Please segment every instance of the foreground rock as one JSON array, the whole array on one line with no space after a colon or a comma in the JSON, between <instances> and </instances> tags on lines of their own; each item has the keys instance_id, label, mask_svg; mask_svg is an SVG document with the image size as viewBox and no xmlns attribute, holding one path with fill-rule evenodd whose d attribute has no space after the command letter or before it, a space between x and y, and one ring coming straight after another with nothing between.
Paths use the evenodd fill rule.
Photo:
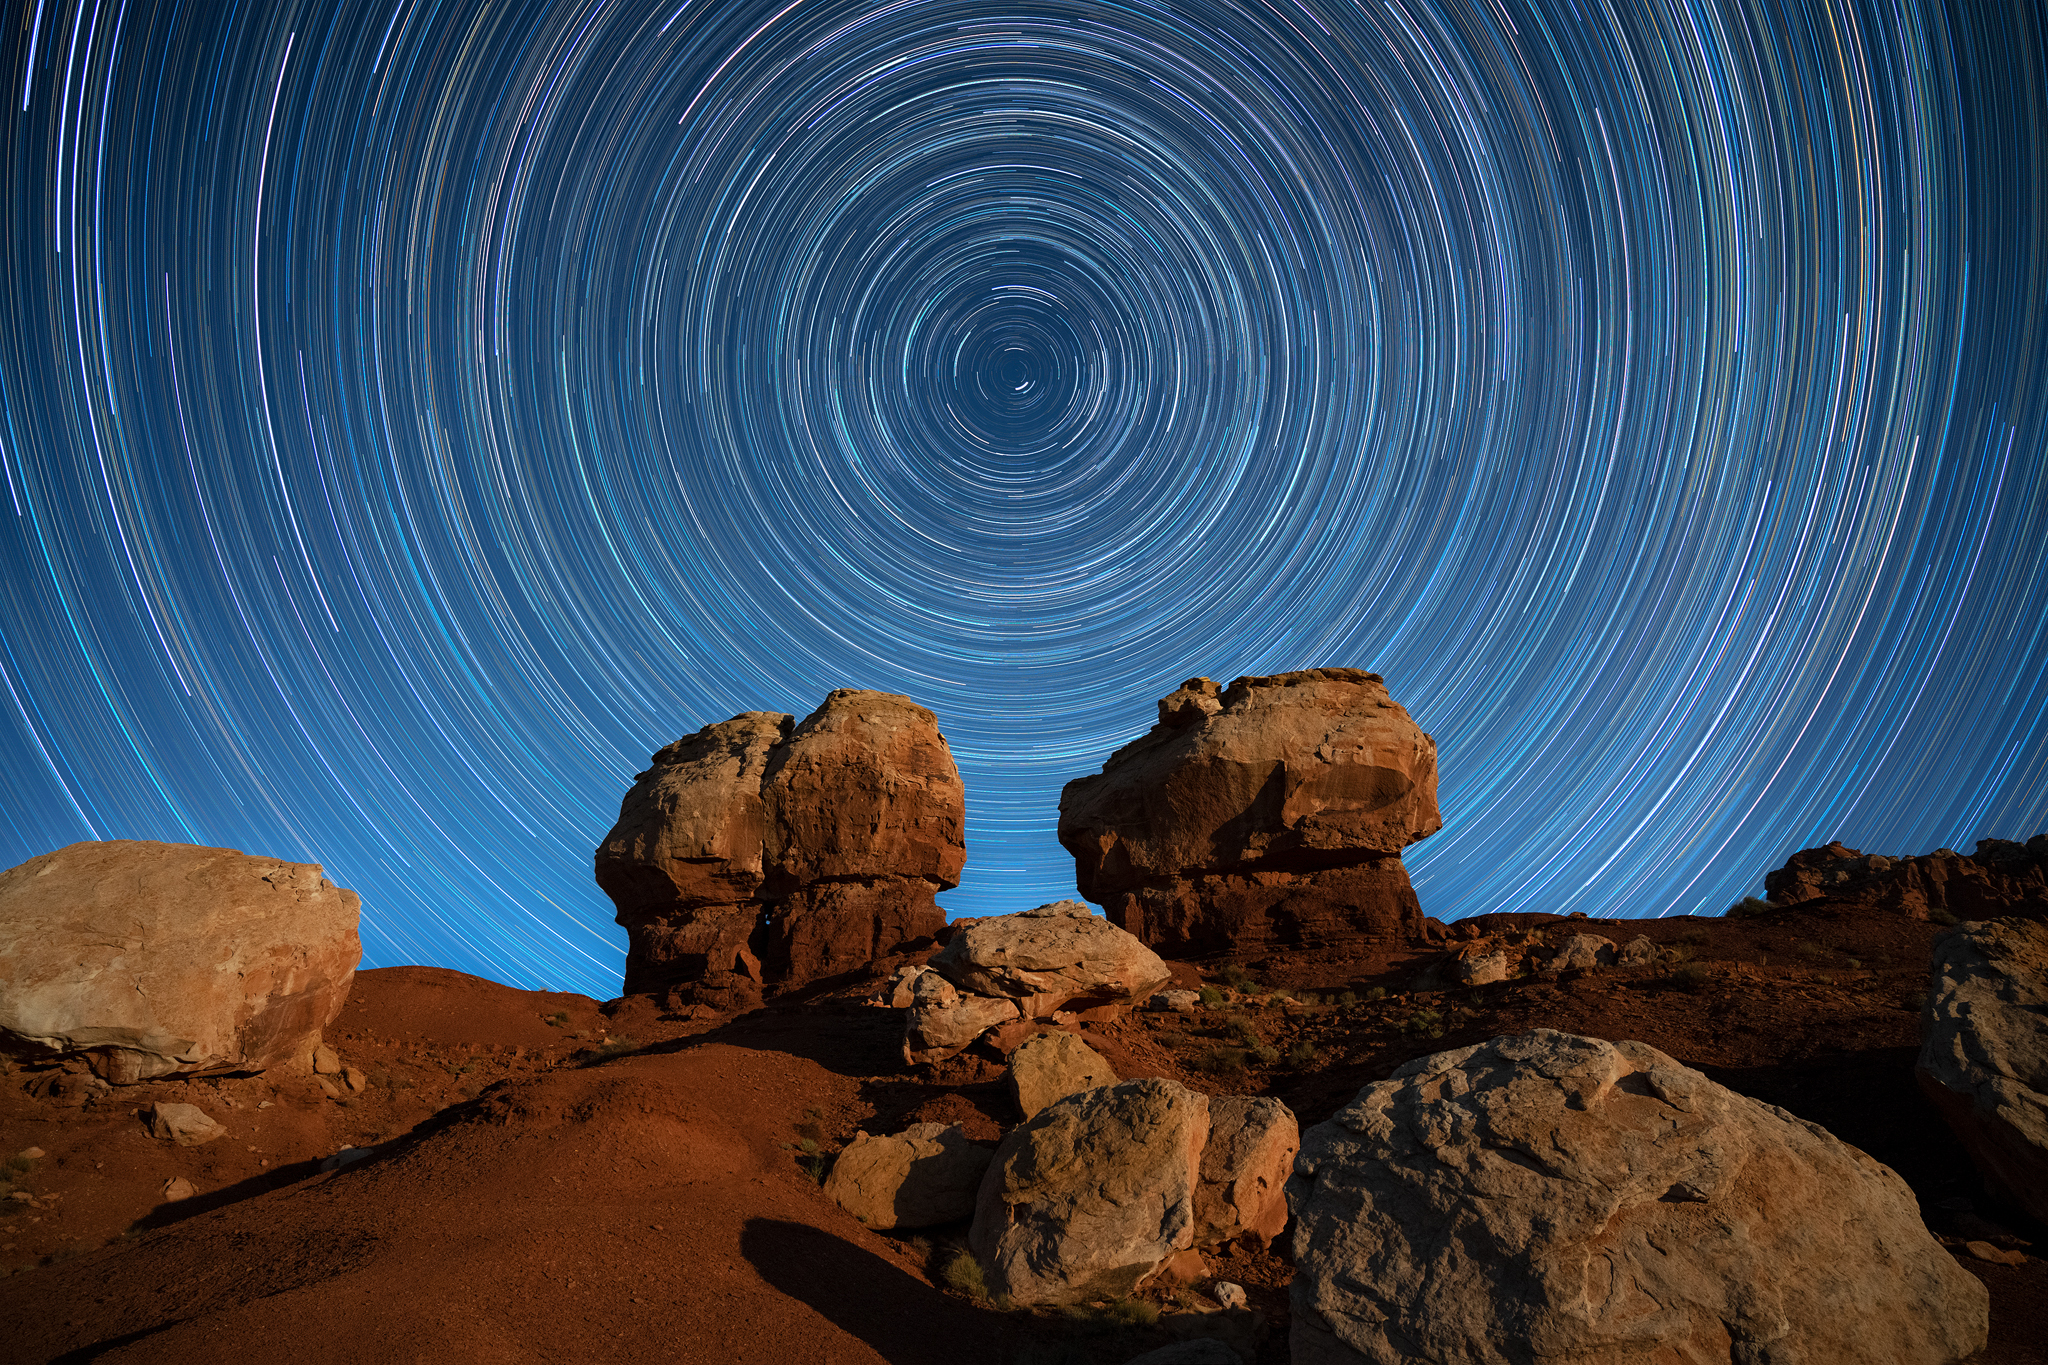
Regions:
<instances>
[{"instance_id":1,"label":"foreground rock","mask_svg":"<svg viewBox=\"0 0 2048 1365\"><path fill-rule=\"evenodd\" d=\"M1063 1032L1051 1032L1027 1040L1009 1056L1008 1086L1023 1118L1031 1118L1053 1102L1079 1092L1114 1083L1118 1078L1109 1062L1077 1036Z\"/></svg>"},{"instance_id":2,"label":"foreground rock","mask_svg":"<svg viewBox=\"0 0 2048 1365\"><path fill-rule=\"evenodd\" d=\"M1924 1229L1912 1193L1891 1170L1784 1111L1737 1096L1648 1046L1538 1031L1419 1059L1363 1091L1331 1120L1308 1129L1287 1197L1295 1215L1292 1356L1297 1365L1426 1358L1444 1365L1510 1360L1501 1343L1522 1342L1535 1359L1798 1362L1883 1361L1910 1364L1958 1361L1986 1344L1988 1293Z\"/></svg>"},{"instance_id":3,"label":"foreground rock","mask_svg":"<svg viewBox=\"0 0 2048 1365\"><path fill-rule=\"evenodd\" d=\"M1403 847L1438 830L1435 744L1391 698L1379 676L1352 669L1317 669L1265 677L1244 677L1222 690L1210 679L1194 678L1159 703L1159 724L1112 755L1100 774L1067 783L1060 802L1059 839L1075 857L1082 895L1104 906L1111 920L1170 956L1413 938L1423 930L1421 911L1399 856Z\"/></svg>"},{"instance_id":4,"label":"foreground rock","mask_svg":"<svg viewBox=\"0 0 2048 1365\"><path fill-rule=\"evenodd\" d=\"M286 1064L308 1065L323 1029L344 1005L360 954L358 897L326 880L320 866L247 855L233 850L139 841L76 843L0 873L0 1045L30 1055L83 1055L98 1075L118 1085L168 1075L262 1070Z\"/></svg>"},{"instance_id":5,"label":"foreground rock","mask_svg":"<svg viewBox=\"0 0 2048 1365\"><path fill-rule=\"evenodd\" d=\"M1061 901L1016 914L961 921L948 945L931 959L931 967L966 992L1015 999L1026 1018L1048 1018L1060 1010L1126 1003L1146 997L1171 979L1171 972L1159 956L1127 932L1097 916L1081 902Z\"/></svg>"},{"instance_id":6,"label":"foreground rock","mask_svg":"<svg viewBox=\"0 0 2048 1365\"><path fill-rule=\"evenodd\" d=\"M853 969L936 934L946 923L934 895L957 884L964 861L964 791L955 762L931 712L899 695L841 689L800 724L778 713L750 712L708 727L659 751L622 801L619 819L595 854L596 876L630 935L625 990L630 996L710 981L734 1001L735 978L788 987Z\"/></svg>"},{"instance_id":7,"label":"foreground rock","mask_svg":"<svg viewBox=\"0 0 2048 1365\"><path fill-rule=\"evenodd\" d=\"M995 1150L968 1140L960 1126L920 1122L893 1136L860 1135L837 1156L825 1185L825 1192L868 1227L878 1230L925 1227L967 1218L974 1212L978 1189Z\"/></svg>"},{"instance_id":8,"label":"foreground rock","mask_svg":"<svg viewBox=\"0 0 2048 1365\"><path fill-rule=\"evenodd\" d=\"M1140 1079L1082 1092L1054 1103L1006 1135L980 1187L968 1244L985 1270L989 1290L1021 1304L1065 1303L1125 1295L1177 1253L1194 1246L1201 1153L1209 1131L1208 1098L1169 1080Z\"/></svg>"},{"instance_id":9,"label":"foreground rock","mask_svg":"<svg viewBox=\"0 0 2048 1365\"><path fill-rule=\"evenodd\" d=\"M1935 941L1932 988L1923 1010L1923 1044L1915 1075L1992 1188L2011 1198L2035 1218L2048 1222L2048 922L2007 919L1961 925Z\"/></svg>"},{"instance_id":10,"label":"foreground rock","mask_svg":"<svg viewBox=\"0 0 2048 1365\"><path fill-rule=\"evenodd\" d=\"M1771 906L1790 906L1825 900L1846 907L1899 913L1918 920L1984 919L2015 913L2038 919L2048 917L2048 835L2036 835L2024 842L1999 839L1979 839L1971 856L1944 848L1925 855L1896 858L1864 853L1837 842L1793 854L1781 867L1767 874L1763 882Z\"/></svg>"},{"instance_id":11,"label":"foreground rock","mask_svg":"<svg viewBox=\"0 0 2048 1365\"><path fill-rule=\"evenodd\" d=\"M1300 1146L1300 1133L1295 1116L1284 1103L1272 1097L1220 1096L1210 1099L1210 1134L1204 1149L1196 1204L1198 1245L1209 1246L1240 1238L1263 1247L1282 1234L1289 1218L1284 1188Z\"/></svg>"}]
</instances>

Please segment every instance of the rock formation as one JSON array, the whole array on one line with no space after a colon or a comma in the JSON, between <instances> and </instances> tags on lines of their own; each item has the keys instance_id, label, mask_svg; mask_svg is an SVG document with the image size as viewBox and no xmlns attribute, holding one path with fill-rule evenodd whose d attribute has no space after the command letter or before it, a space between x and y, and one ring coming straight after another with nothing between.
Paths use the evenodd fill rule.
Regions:
<instances>
[{"instance_id":1,"label":"rock formation","mask_svg":"<svg viewBox=\"0 0 2048 1365\"><path fill-rule=\"evenodd\" d=\"M1201 1160L1201 1181L1196 1196L1197 1245L1207 1246L1242 1238L1264 1247L1284 1231L1289 1217L1284 1190L1301 1143L1297 1119L1282 1101L1272 1097L1218 1096L1210 1100L1210 1132Z\"/></svg>"},{"instance_id":2,"label":"rock formation","mask_svg":"<svg viewBox=\"0 0 2048 1365\"><path fill-rule=\"evenodd\" d=\"M173 1074L257 1071L288 1063L308 1066L323 1029L343 1007L360 955L358 896L326 880L319 866L196 846L137 841L79 842L0 873L0 1045L33 1056L84 1055L98 1075L118 1085Z\"/></svg>"},{"instance_id":3,"label":"rock formation","mask_svg":"<svg viewBox=\"0 0 2048 1365\"><path fill-rule=\"evenodd\" d=\"M1058 834L1074 857L1081 894L1104 906L1111 920L1171 956L1415 937L1423 929L1421 912L1399 854L1405 846L1438 830L1435 744L1390 697L1379 676L1353 669L1316 669L1267 677L1243 677L1222 690L1209 678L1192 679L1159 703L1159 724L1109 757L1100 774L1068 783L1062 793Z\"/></svg>"},{"instance_id":4,"label":"rock formation","mask_svg":"<svg viewBox=\"0 0 2048 1365\"><path fill-rule=\"evenodd\" d=\"M1541 1030L1418 1059L1365 1089L1330 1121L1308 1128L1287 1194L1295 1217L1292 1358L1299 1365L1425 1358L1447 1365L1502 1361L1501 1342L1525 1342L1534 1359L1956 1362L1987 1342L1987 1290L1926 1232L1913 1194L1893 1171L1785 1111L1737 1096L1652 1048Z\"/></svg>"},{"instance_id":5,"label":"rock formation","mask_svg":"<svg viewBox=\"0 0 2048 1365\"><path fill-rule=\"evenodd\" d=\"M835 1158L824 1192L872 1230L926 1227L970 1217L974 1210L978 1188L994 1154L993 1148L969 1141L960 1126L918 1122L895 1136L860 1135Z\"/></svg>"},{"instance_id":6,"label":"rock formation","mask_svg":"<svg viewBox=\"0 0 2048 1365\"><path fill-rule=\"evenodd\" d=\"M2010 1197L2034 1217L2048 1222L2048 922L2001 919L1961 925L1934 941L1931 991L1922 1011L1923 1043L1915 1075L1991 1187Z\"/></svg>"},{"instance_id":7,"label":"rock formation","mask_svg":"<svg viewBox=\"0 0 2048 1365\"><path fill-rule=\"evenodd\" d=\"M1029 1038L1009 1056L1008 1086L1023 1118L1028 1120L1053 1102L1079 1092L1114 1083L1119 1079L1109 1062L1076 1035L1057 1031Z\"/></svg>"},{"instance_id":8,"label":"rock formation","mask_svg":"<svg viewBox=\"0 0 2048 1365\"><path fill-rule=\"evenodd\" d=\"M1926 855L1896 858L1864 853L1837 842L1796 853L1763 880L1771 905L1788 906L1824 899L1855 908L1887 910L1920 920L1979 919L2011 914L2048 919L2048 835L2037 834L2025 842L1981 838L1970 856L1944 848Z\"/></svg>"},{"instance_id":9,"label":"rock formation","mask_svg":"<svg viewBox=\"0 0 2048 1365\"><path fill-rule=\"evenodd\" d=\"M1054 1103L1006 1135L980 1187L968 1244L982 1264L990 1291L1022 1304L1078 1302L1095 1297L1124 1295L1196 1238L1195 1197L1209 1121L1208 1098L1169 1080L1140 1079L1082 1092Z\"/></svg>"},{"instance_id":10,"label":"rock formation","mask_svg":"<svg viewBox=\"0 0 2048 1365\"><path fill-rule=\"evenodd\" d=\"M653 993L683 984L742 1000L746 983L791 986L850 970L937 933L946 923L934 895L957 884L964 861L964 789L933 713L901 696L840 689L799 725L786 715L753 711L707 727L660 750L623 799L619 819L595 854L595 873L629 935L625 993Z\"/></svg>"}]
</instances>

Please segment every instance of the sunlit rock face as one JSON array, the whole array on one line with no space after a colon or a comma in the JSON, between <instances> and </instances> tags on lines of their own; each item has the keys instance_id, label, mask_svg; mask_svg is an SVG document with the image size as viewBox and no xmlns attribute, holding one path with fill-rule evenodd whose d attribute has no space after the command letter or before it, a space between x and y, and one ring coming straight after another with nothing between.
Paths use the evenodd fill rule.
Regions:
<instances>
[{"instance_id":1,"label":"sunlit rock face","mask_svg":"<svg viewBox=\"0 0 2048 1365\"><path fill-rule=\"evenodd\" d=\"M840 689L800 724L788 715L751 711L705 728L658 751L623 799L619 819L595 854L595 874L629 933L625 993L638 995L695 983L795 985L855 968L944 928L935 894L956 885L964 862L964 788L934 714L902 696Z\"/></svg>"},{"instance_id":2,"label":"sunlit rock face","mask_svg":"<svg viewBox=\"0 0 2048 1365\"><path fill-rule=\"evenodd\" d=\"M1159 703L1159 721L1147 734L1113 753L1100 774L1067 783L1060 802L1059 839L1076 858L1078 888L1114 921L1168 956L1306 946L1334 946L1350 940L1406 938L1422 932L1421 912L1400 856L1402 848L1440 829L1435 743L1392 698L1379 675L1333 668L1237 679L1226 690L1207 678L1191 679Z\"/></svg>"}]
</instances>

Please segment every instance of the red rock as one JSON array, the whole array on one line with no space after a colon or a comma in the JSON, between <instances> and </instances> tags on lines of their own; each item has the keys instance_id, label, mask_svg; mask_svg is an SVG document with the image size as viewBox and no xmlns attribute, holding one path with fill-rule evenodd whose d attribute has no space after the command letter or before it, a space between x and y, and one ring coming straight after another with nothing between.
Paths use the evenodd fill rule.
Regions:
<instances>
[{"instance_id":1,"label":"red rock","mask_svg":"<svg viewBox=\"0 0 2048 1365\"><path fill-rule=\"evenodd\" d=\"M1784 865L1764 877L1769 902L1780 907L1825 900L1840 906L1900 913L1917 920L1984 919L2010 914L2048 919L2048 835L2036 835L2025 842L1982 838L1971 856L1943 848L1924 855L1897 858L1866 854L1837 842L1793 854Z\"/></svg>"},{"instance_id":2,"label":"red rock","mask_svg":"<svg viewBox=\"0 0 2048 1365\"><path fill-rule=\"evenodd\" d=\"M1160 724L1110 757L1100 774L1068 783L1062 794L1059 838L1076 859L1078 886L1117 923L1162 952L1186 955L1421 936L1422 914L1398 855L1403 847L1438 830L1435 744L1391 698L1379 676L1352 669L1317 669L1265 677L1242 677L1220 692L1209 679L1192 679L1160 703Z\"/></svg>"},{"instance_id":3,"label":"red rock","mask_svg":"<svg viewBox=\"0 0 2048 1365\"><path fill-rule=\"evenodd\" d=\"M708 727L659 751L623 800L619 819L595 854L596 875L629 935L625 993L653 993L700 981L715 981L723 1003L747 995L734 978L782 989L852 970L938 933L946 922L934 895L957 884L964 861L964 788L933 713L901 696L841 689L799 725L790 716L754 711Z\"/></svg>"}]
</instances>

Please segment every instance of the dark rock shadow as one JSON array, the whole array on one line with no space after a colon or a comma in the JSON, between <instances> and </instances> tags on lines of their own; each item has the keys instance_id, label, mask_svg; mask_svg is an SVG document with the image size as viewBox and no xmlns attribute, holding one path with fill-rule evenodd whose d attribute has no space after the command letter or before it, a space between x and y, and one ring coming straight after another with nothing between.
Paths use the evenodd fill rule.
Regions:
<instances>
[{"instance_id":1,"label":"dark rock shadow","mask_svg":"<svg viewBox=\"0 0 2048 1365\"><path fill-rule=\"evenodd\" d=\"M742 1233L742 1252L765 1281L781 1293L807 1305L842 1330L862 1340L893 1365L955 1365L961 1361L1011 1362L1017 1360L1025 1339L1018 1320L953 1299L884 1258L824 1230L795 1222L759 1218L748 1221Z\"/></svg>"}]
</instances>

